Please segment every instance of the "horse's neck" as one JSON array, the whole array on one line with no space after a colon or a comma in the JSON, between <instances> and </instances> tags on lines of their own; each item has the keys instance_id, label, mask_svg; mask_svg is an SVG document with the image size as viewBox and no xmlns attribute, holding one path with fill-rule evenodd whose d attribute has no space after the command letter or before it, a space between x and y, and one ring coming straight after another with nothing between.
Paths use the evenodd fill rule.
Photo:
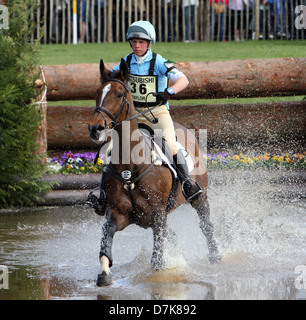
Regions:
<instances>
[{"instance_id":1,"label":"horse's neck","mask_svg":"<svg viewBox=\"0 0 306 320\"><path fill-rule=\"evenodd\" d=\"M129 121L125 121L119 126L115 129L115 133L112 138L113 142L113 146L111 155L111 159L112 165L116 167L118 171L128 170L133 171L142 166L145 161L148 162L148 156L147 152L145 152L146 146L140 131L138 128L138 124L136 119ZM145 153L146 158L144 156Z\"/></svg>"}]
</instances>

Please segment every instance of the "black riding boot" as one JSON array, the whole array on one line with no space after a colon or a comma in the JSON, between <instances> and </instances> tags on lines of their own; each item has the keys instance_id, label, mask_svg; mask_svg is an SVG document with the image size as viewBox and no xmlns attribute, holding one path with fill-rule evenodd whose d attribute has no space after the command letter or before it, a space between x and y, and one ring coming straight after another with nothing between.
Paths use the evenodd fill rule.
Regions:
<instances>
[{"instance_id":1,"label":"black riding boot","mask_svg":"<svg viewBox=\"0 0 306 320\"><path fill-rule=\"evenodd\" d=\"M197 199L198 196L203 192L197 182L190 178L189 172L185 157L182 151L183 150L179 150L177 154L173 156L174 162L176 166L178 172L178 176L181 182L182 186L183 196L184 194L185 199L189 201Z\"/></svg>"},{"instance_id":2,"label":"black riding boot","mask_svg":"<svg viewBox=\"0 0 306 320\"><path fill-rule=\"evenodd\" d=\"M101 186L91 191L87 198L86 203L88 205L94 208L96 214L103 216L105 214L107 201L106 197L105 188L106 172L103 170L101 181ZM92 193L96 190L99 189L100 189L100 197L98 198Z\"/></svg>"}]
</instances>

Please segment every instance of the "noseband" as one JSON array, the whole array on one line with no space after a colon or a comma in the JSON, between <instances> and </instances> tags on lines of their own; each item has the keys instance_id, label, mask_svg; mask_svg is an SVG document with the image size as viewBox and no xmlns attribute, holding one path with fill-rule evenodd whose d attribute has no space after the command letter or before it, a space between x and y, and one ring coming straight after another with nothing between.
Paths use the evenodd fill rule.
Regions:
<instances>
[{"instance_id":1,"label":"noseband","mask_svg":"<svg viewBox=\"0 0 306 320\"><path fill-rule=\"evenodd\" d=\"M105 128L109 128L109 126L112 122L113 126L112 129L122 122L119 122L119 120L125 112L127 117L127 115L129 110L129 103L127 99L127 96L129 91L129 87L123 82L117 79L114 79L110 78L103 81L102 84L109 82L116 82L120 84L125 88L125 92L122 103L118 111L114 114L104 107L102 105L103 102L101 98L101 100L100 105L95 108L94 113L99 112L103 117L105 121ZM111 120L113 120L108 123L106 118L104 114L106 114Z\"/></svg>"}]
</instances>

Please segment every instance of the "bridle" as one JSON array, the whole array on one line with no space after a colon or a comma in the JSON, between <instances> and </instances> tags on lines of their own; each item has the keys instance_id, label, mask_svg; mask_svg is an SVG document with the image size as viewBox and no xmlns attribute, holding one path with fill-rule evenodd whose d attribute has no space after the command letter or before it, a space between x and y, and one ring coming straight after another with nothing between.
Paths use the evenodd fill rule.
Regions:
<instances>
[{"instance_id":1,"label":"bridle","mask_svg":"<svg viewBox=\"0 0 306 320\"><path fill-rule=\"evenodd\" d=\"M116 82L120 84L125 88L125 92L123 100L121 105L117 113L115 114L114 114L104 107L102 105L103 101L101 98L100 105L95 107L94 113L100 113L104 119L105 123L105 129L113 129L119 125L122 124L122 121L119 122L119 120L126 111L126 116L125 121L129 121L133 119L137 118L140 116L144 116L149 122L153 123L157 123L157 119L155 119L154 115L154 119L153 121L146 117L145 114L149 112L153 115L152 112L152 110L160 106L162 103L157 104L157 105L150 108L150 107L145 111L140 112L132 117L128 118L127 117L129 110L130 105L127 99L127 96L129 92L129 88L128 85L117 79L110 78L103 80L102 84L109 82ZM110 117L112 121L111 120L108 124L107 122L107 118L106 120L105 114L109 116ZM150 94L154 94L155 93L152 92L148 93L146 99ZM113 124L112 128L109 124Z\"/></svg>"},{"instance_id":2,"label":"bridle","mask_svg":"<svg viewBox=\"0 0 306 320\"><path fill-rule=\"evenodd\" d=\"M129 109L130 105L128 101L127 96L129 91L129 87L123 82L117 79L108 78L110 79L106 79L101 83L103 84L109 82L116 82L120 84L125 88L125 92L122 103L118 111L114 114L104 107L102 105L103 101L101 98L100 105L95 108L94 113L100 113L104 119L105 123L105 128L108 129L113 129L120 124L119 120L124 114L125 112L126 116L126 118L129 111ZM108 124L106 119L105 114L112 120ZM110 125L113 124L112 128Z\"/></svg>"}]
</instances>

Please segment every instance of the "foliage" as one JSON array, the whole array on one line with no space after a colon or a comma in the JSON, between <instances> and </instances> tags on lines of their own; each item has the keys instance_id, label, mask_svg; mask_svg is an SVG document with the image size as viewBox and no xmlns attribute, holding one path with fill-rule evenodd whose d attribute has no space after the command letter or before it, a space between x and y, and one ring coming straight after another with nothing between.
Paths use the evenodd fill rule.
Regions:
<instances>
[{"instance_id":1,"label":"foliage","mask_svg":"<svg viewBox=\"0 0 306 320\"><path fill-rule=\"evenodd\" d=\"M0 31L0 151L0 208L16 206L32 205L39 198L39 194L50 189L50 184L40 181L45 169L41 156L37 154L37 144L36 139L37 129L41 121L41 115L37 106L32 101L38 94L35 89L35 81L38 77L37 64L39 59L37 45L31 43L31 35L35 28L34 17L37 1L35 0L6 1L10 13L9 29Z\"/></svg>"}]
</instances>

